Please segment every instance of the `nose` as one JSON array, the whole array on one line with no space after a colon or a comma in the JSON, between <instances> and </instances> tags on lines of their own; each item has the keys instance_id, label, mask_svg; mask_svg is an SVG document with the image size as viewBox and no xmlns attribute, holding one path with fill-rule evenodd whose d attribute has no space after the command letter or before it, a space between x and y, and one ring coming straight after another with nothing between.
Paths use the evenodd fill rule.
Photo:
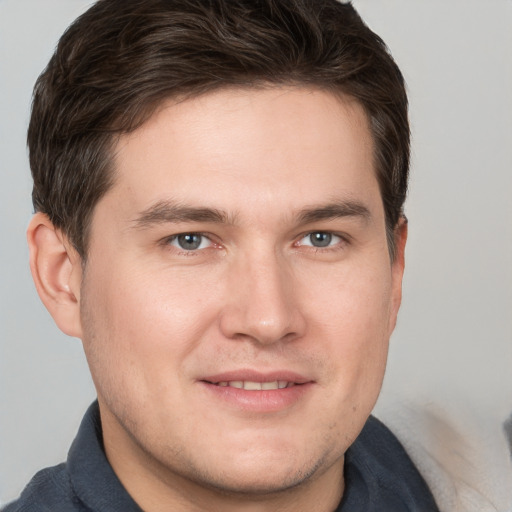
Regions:
<instances>
[{"instance_id":1,"label":"nose","mask_svg":"<svg viewBox=\"0 0 512 512\"><path fill-rule=\"evenodd\" d=\"M297 279L289 265L273 251L268 251L268 254L253 255L242 258L231 266L228 279L229 287L227 291L229 298L222 310L220 320L220 327L224 336L233 339L249 339L261 345L267 345L281 341L289 341L301 337L304 333L306 323L300 307L297 292Z\"/></svg>"}]
</instances>

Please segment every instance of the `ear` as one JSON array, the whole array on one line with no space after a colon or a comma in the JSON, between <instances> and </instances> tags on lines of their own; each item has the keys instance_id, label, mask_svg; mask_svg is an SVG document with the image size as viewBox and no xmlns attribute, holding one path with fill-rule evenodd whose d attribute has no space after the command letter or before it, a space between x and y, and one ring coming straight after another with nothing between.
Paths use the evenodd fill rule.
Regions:
<instances>
[{"instance_id":1,"label":"ear","mask_svg":"<svg viewBox=\"0 0 512 512\"><path fill-rule=\"evenodd\" d=\"M82 277L81 257L60 230L56 229L46 214L36 213L30 222L27 232L27 238L30 255L30 266L33 279L39 296L57 325L66 334L76 337L81 338L82 334L80 315L80 289Z\"/></svg>"},{"instance_id":2,"label":"ear","mask_svg":"<svg viewBox=\"0 0 512 512\"><path fill-rule=\"evenodd\" d=\"M395 328L398 312L401 304L402 294L402 282L405 265L405 249L408 232L408 222L405 216L402 215L394 230L395 254L391 265L392 281L392 293L390 317L390 334Z\"/></svg>"}]
</instances>

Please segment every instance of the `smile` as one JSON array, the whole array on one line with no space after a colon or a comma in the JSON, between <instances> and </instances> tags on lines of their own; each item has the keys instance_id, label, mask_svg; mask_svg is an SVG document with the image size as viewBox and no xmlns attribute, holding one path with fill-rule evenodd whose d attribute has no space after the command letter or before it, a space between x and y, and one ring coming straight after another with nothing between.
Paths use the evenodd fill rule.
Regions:
<instances>
[{"instance_id":1,"label":"smile","mask_svg":"<svg viewBox=\"0 0 512 512\"><path fill-rule=\"evenodd\" d=\"M261 382L251 381L240 381L235 380L231 381L223 381L216 383L217 386L224 387L230 387L252 391L258 391L275 390L289 388L296 385L294 382L284 381Z\"/></svg>"},{"instance_id":2,"label":"smile","mask_svg":"<svg viewBox=\"0 0 512 512\"><path fill-rule=\"evenodd\" d=\"M297 406L313 393L315 388L315 381L309 377L289 370L279 370L263 372L251 369L238 369L204 377L198 381L202 388L208 395L208 404L212 404L212 399L218 404L238 412L245 411L251 414L271 413L280 411Z\"/></svg>"}]
</instances>

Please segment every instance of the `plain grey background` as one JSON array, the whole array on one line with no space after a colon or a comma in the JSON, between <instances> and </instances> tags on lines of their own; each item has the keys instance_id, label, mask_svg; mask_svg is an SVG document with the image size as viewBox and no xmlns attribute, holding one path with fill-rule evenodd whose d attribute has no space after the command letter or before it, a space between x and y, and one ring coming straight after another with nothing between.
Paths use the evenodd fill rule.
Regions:
<instances>
[{"instance_id":1,"label":"plain grey background","mask_svg":"<svg viewBox=\"0 0 512 512\"><path fill-rule=\"evenodd\" d=\"M354 4L371 27L384 38L404 73L409 87L413 136L413 156L411 186L406 210L410 223L403 305L392 341L388 372L377 410L386 416L387 405L413 399L420 403L448 404L452 412L470 411L474 422L503 422L512 409L512 0L355 0ZM31 185L25 143L32 87L65 27L92 2L81 0L0 0L0 319L0 503L15 497L37 469L63 461L84 410L95 397L79 341L60 334L35 293L29 271L25 232L32 210L30 199Z\"/></svg>"}]
</instances>

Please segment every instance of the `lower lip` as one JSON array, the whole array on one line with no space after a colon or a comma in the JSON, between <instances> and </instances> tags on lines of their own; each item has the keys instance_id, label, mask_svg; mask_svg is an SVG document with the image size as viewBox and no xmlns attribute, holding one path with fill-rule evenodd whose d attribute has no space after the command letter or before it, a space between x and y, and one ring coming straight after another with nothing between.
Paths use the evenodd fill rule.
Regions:
<instances>
[{"instance_id":1,"label":"lower lip","mask_svg":"<svg viewBox=\"0 0 512 512\"><path fill-rule=\"evenodd\" d=\"M287 388L272 390L248 390L227 386L220 386L203 381L199 382L212 396L239 410L251 412L277 412L292 407L303 399L312 390L313 384L312 382L292 386Z\"/></svg>"}]
</instances>

